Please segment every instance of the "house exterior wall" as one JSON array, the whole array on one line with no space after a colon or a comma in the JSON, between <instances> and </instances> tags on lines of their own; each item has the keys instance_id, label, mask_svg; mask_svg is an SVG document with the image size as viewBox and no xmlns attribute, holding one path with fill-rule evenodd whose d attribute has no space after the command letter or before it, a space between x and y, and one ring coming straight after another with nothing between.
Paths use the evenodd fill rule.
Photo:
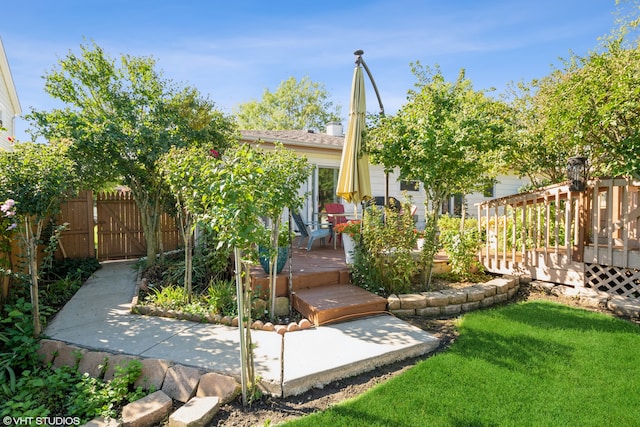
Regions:
<instances>
[{"instance_id":1,"label":"house exterior wall","mask_svg":"<svg viewBox=\"0 0 640 427\"><path fill-rule=\"evenodd\" d=\"M14 118L21 114L20 106L9 66L1 38L0 40L0 119L2 122L2 127L8 129L5 131L0 131L0 150L4 150L11 151L12 147L7 137L15 135L15 123Z\"/></svg>"},{"instance_id":2,"label":"house exterior wall","mask_svg":"<svg viewBox=\"0 0 640 427\"><path fill-rule=\"evenodd\" d=\"M528 179L519 178L514 175L500 175L496 178L497 182L494 186L494 193L492 197L486 197L481 193L478 192L470 194L466 196L467 206L467 212L470 216L477 217L477 205L482 202L490 199L499 198L520 193L519 192L520 188L529 183Z\"/></svg>"},{"instance_id":3,"label":"house exterior wall","mask_svg":"<svg viewBox=\"0 0 640 427\"><path fill-rule=\"evenodd\" d=\"M330 136L296 131L275 131L262 134L258 131L242 131L244 142L254 143L259 139L264 143L263 148L268 149L274 141L281 141L284 146L306 157L310 164L316 167L314 172L300 190L300 195L307 195L305 205L302 210L302 217L308 221L318 221L321 207L318 203L317 185L318 181L318 168L339 168L341 159L343 137L335 135ZM481 193L474 193L466 196L467 210L467 216L477 217L477 211L476 204L489 199L515 194L527 181L512 175L502 175L497 178L497 183L494 187L494 193L492 197L486 197ZM397 173L391 172L388 178L389 196L403 202L407 196L410 202L417 207L417 228L423 228L425 224L425 204L426 196L423 187L420 183L418 191L403 191ZM385 197L386 178L383 167L379 165L370 165L370 175L373 197ZM356 211L361 215L361 207L342 201L347 213Z\"/></svg>"}]
</instances>

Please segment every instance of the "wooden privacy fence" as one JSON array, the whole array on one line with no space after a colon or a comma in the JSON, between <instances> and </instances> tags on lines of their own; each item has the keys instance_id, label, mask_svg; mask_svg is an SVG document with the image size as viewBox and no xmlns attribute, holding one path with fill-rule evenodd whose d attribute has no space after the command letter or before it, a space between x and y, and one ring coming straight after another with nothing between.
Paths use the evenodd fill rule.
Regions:
<instances>
[{"instance_id":1,"label":"wooden privacy fence","mask_svg":"<svg viewBox=\"0 0 640 427\"><path fill-rule=\"evenodd\" d=\"M609 179L595 179L589 182L585 192L572 192L566 184L552 185L536 191L486 201L478 205L479 230L487 239L477 255L487 271L504 274L525 273L536 279L577 286L586 286L626 296L640 297L640 216L639 195L640 181L622 178Z\"/></svg>"},{"instance_id":2,"label":"wooden privacy fence","mask_svg":"<svg viewBox=\"0 0 640 427\"><path fill-rule=\"evenodd\" d=\"M143 232L139 210L134 201L131 192L123 191L101 192L94 196L92 192L84 191L76 198L63 203L61 213L56 223L69 223L68 229L62 233L60 247L58 253L58 257L71 258L97 257L100 261L135 258L146 255L146 243ZM174 218L166 213L161 216L161 238L163 250L173 250L179 247L180 237Z\"/></svg>"}]
</instances>

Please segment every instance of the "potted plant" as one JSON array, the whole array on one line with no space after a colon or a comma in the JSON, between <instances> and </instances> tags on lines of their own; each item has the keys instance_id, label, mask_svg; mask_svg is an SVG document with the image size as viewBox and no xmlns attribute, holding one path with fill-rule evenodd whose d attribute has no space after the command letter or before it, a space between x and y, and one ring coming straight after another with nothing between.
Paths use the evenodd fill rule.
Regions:
<instances>
[{"instance_id":1,"label":"potted plant","mask_svg":"<svg viewBox=\"0 0 640 427\"><path fill-rule=\"evenodd\" d=\"M334 228L335 234L342 234L342 241L345 254L346 264L353 264L355 256L355 244L357 236L359 236L361 232L361 220L351 220L346 222L337 224Z\"/></svg>"},{"instance_id":2,"label":"potted plant","mask_svg":"<svg viewBox=\"0 0 640 427\"><path fill-rule=\"evenodd\" d=\"M295 237L295 233L289 236L289 228L288 223L283 223L280 227L278 238L278 252L275 269L277 275L279 274L285 266L289 256L290 244L291 240ZM263 231L258 248L258 259L265 273L270 274L270 253L271 247L270 243L271 229L263 226Z\"/></svg>"}]
</instances>

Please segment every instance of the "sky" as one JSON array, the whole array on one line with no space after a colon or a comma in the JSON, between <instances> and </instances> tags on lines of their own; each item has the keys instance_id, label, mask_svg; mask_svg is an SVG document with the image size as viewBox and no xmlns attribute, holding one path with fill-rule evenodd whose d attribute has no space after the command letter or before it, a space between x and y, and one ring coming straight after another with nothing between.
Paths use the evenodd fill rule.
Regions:
<instances>
[{"instance_id":1,"label":"sky","mask_svg":"<svg viewBox=\"0 0 640 427\"><path fill-rule=\"evenodd\" d=\"M600 38L611 33L617 17L615 0L352 0L313 2L298 1L136 0L22 0L5 2L0 10L0 32L24 116L32 110L45 111L62 106L45 92L43 76L71 51L78 54L80 45L94 42L114 58L124 55L154 57L164 77L184 86L194 86L224 112L231 113L241 103L261 99L265 90L275 91L281 82L291 77L301 80L304 76L324 85L333 103L340 105L345 126L356 49L364 50L363 57L374 78L387 114L393 114L405 103L407 91L413 88L416 80L409 65L416 62L432 67L438 65L448 80L454 81L462 68L477 90L495 89L494 94L503 93L510 82L529 81L546 75L572 52L581 56L598 47ZM30 140L27 121L17 118L15 135L20 142ZM379 112L372 85L367 81L367 111Z\"/></svg>"}]
</instances>

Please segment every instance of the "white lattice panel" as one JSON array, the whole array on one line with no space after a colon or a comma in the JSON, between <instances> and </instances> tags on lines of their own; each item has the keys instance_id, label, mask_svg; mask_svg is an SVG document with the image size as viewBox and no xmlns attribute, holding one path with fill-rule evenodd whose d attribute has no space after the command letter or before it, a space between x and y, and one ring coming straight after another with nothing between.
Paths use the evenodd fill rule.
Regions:
<instances>
[{"instance_id":1,"label":"white lattice panel","mask_svg":"<svg viewBox=\"0 0 640 427\"><path fill-rule=\"evenodd\" d=\"M636 270L620 268L595 264L585 264L585 286L616 295L640 299L640 270Z\"/></svg>"}]
</instances>

